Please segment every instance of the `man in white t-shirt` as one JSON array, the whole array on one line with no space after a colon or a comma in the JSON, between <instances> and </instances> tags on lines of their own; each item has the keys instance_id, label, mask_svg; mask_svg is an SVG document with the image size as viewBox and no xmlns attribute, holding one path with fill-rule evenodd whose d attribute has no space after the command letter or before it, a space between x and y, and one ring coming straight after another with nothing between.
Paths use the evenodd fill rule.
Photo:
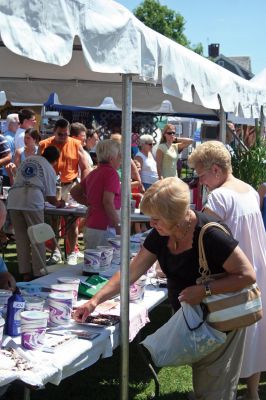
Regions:
<instances>
[{"instance_id":1,"label":"man in white t-shirt","mask_svg":"<svg viewBox=\"0 0 266 400\"><path fill-rule=\"evenodd\" d=\"M59 155L58 149L53 146L48 146L43 153L42 156L36 155L28 157L21 163L17 172L14 184L9 191L8 198L7 208L10 212L11 219L15 232L19 268L19 272L23 275L24 282L29 280L33 277L41 276L39 257L35 250L31 247L27 232L27 227L44 222L44 205L46 200L57 207L64 207L64 200L57 201L56 196L56 176L53 164L57 162ZM39 251L45 263L45 246L39 244Z\"/></svg>"},{"instance_id":2,"label":"man in white t-shirt","mask_svg":"<svg viewBox=\"0 0 266 400\"><path fill-rule=\"evenodd\" d=\"M21 109L18 114L20 126L16 132L14 141L16 150L20 148L24 147L24 142L25 130L29 128L35 128L36 123L36 119L34 111L27 109Z\"/></svg>"}]
</instances>

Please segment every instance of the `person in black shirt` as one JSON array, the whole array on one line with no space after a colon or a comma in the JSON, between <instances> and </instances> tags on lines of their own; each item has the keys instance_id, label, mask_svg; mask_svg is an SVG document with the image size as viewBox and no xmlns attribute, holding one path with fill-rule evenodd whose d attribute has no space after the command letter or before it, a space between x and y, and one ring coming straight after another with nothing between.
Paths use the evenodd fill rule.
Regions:
<instances>
[{"instance_id":1,"label":"person in black shirt","mask_svg":"<svg viewBox=\"0 0 266 400\"><path fill-rule=\"evenodd\" d=\"M190 195L188 186L178 178L172 177L155 182L145 193L141 205L141 211L151 217L150 224L153 229L146 239L142 248L135 258L131 261L129 270L131 283L135 282L144 273L158 260L167 278L169 299L175 311L179 308L180 302L185 301L192 305L201 303L204 297L212 293L216 294L237 291L256 282L256 277L252 266L234 238L216 227L209 227L205 233L203 241L209 268L212 274L226 272L225 277L211 282L207 286L196 284L196 279L200 277L198 255L198 236L203 225L210 221L218 221L214 218L194 211L190 209ZM220 348L192 365L195 399L202 400L231 400L235 399L242 358L245 335L245 329L238 329L228 333L226 341ZM76 310L74 316L77 321L84 322L97 305L117 294L120 288L120 273L118 272L110 280L94 297Z\"/></svg>"}]
</instances>

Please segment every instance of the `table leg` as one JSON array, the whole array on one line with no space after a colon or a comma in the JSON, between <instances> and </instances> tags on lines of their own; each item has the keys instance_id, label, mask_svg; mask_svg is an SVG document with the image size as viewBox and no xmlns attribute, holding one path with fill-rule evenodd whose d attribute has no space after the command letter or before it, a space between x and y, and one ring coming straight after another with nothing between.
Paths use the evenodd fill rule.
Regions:
<instances>
[{"instance_id":1,"label":"table leg","mask_svg":"<svg viewBox=\"0 0 266 400\"><path fill-rule=\"evenodd\" d=\"M159 397L160 393L160 384L157 373L154 368L150 360L149 361L149 357L146 356L143 345L139 343L137 346L139 352L143 360L150 370L151 373L155 384L155 395L152 397L156 399Z\"/></svg>"}]
</instances>

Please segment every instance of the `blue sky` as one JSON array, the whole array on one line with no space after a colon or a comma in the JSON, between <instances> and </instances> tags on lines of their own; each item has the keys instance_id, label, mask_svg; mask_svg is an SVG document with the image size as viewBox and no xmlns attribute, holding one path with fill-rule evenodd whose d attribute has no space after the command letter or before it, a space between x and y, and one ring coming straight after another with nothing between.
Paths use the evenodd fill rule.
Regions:
<instances>
[{"instance_id":1,"label":"blue sky","mask_svg":"<svg viewBox=\"0 0 266 400\"><path fill-rule=\"evenodd\" d=\"M159 2L178 12L184 17L186 22L185 29L185 33L188 39L194 44L201 42L204 48L204 55L208 54L208 44L215 43L220 43L220 53L226 56L251 56L252 73L256 74L266 67L266 0L222 0L218 1L210 0L168 0L164 1ZM116 0L131 11L141 3L141 1L131 0Z\"/></svg>"}]
</instances>

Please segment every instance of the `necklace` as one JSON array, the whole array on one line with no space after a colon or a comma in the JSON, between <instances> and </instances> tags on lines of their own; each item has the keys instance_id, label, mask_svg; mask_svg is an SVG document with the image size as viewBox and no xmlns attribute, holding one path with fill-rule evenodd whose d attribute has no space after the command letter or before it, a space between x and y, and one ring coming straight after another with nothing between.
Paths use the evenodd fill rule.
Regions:
<instances>
[{"instance_id":1,"label":"necklace","mask_svg":"<svg viewBox=\"0 0 266 400\"><path fill-rule=\"evenodd\" d=\"M189 214L189 221L188 219L186 227L181 237L176 240L174 240L174 251L178 250L179 244L186 236L190 229L192 221L191 222L192 216L190 211Z\"/></svg>"}]
</instances>

